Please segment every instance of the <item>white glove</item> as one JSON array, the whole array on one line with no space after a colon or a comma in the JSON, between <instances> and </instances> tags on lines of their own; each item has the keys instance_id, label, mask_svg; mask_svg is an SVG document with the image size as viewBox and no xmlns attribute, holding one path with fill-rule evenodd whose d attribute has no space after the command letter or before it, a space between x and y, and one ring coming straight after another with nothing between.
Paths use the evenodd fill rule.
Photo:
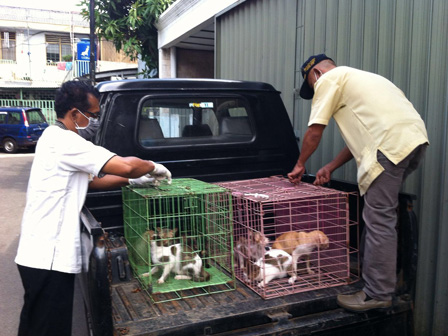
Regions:
<instances>
[{"instance_id":1,"label":"white glove","mask_svg":"<svg viewBox=\"0 0 448 336\"><path fill-rule=\"evenodd\" d=\"M154 178L148 175L145 175L138 178L133 179L131 178L128 179L130 185L147 186L156 186L158 185L158 181Z\"/></svg>"},{"instance_id":2,"label":"white glove","mask_svg":"<svg viewBox=\"0 0 448 336\"><path fill-rule=\"evenodd\" d=\"M155 180L159 181L165 179L167 179L168 184L171 184L172 179L171 176L172 176L170 171L164 166L161 164L155 163L153 162L155 166L153 170L147 175L149 175L156 179Z\"/></svg>"}]
</instances>

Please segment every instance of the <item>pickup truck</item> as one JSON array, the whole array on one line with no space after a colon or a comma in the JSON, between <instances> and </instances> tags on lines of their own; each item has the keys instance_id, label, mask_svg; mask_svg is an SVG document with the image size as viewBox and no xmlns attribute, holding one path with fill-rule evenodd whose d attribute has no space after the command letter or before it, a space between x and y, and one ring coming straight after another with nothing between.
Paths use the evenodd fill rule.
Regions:
<instances>
[{"instance_id":1,"label":"pickup truck","mask_svg":"<svg viewBox=\"0 0 448 336\"><path fill-rule=\"evenodd\" d=\"M385 312L374 311L361 314L350 313L337 306L336 299L337 294L354 292L362 287L362 281L264 300L241 282L237 281L236 290L155 304L133 276L130 266L124 237L122 195L121 190L89 191L81 215L84 270L79 276L87 313L90 335L360 335L413 335L413 297L415 281L417 244L417 221L412 209L413 195L400 194L398 231L400 239L399 248L397 295L392 308ZM94 142L122 156L135 156L156 161L168 167L175 178L192 178L211 183L258 178L276 175L284 176L292 169L299 155L298 141L279 93L268 83L219 80L154 79L150 80L129 80L100 83L101 126ZM356 184L333 180L328 187L350 192L358 191ZM351 212L361 214L362 201L351 205ZM308 175L303 179L311 183L314 176ZM356 238L349 244L357 244ZM358 224L363 227L362 218Z\"/></svg>"}]
</instances>

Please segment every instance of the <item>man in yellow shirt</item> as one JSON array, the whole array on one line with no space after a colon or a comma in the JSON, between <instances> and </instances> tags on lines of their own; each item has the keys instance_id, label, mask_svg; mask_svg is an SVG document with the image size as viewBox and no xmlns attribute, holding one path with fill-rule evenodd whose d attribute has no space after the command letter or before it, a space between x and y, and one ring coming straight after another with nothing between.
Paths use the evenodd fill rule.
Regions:
<instances>
[{"instance_id":1,"label":"man in yellow shirt","mask_svg":"<svg viewBox=\"0 0 448 336\"><path fill-rule=\"evenodd\" d=\"M334 118L340 130L346 146L336 157L317 172L314 184L321 185L330 181L331 173L354 157L358 166L357 179L360 192L364 197L363 218L365 222L365 240L363 262L363 274L364 286L363 290L352 295L338 295L338 305L352 311L365 311L373 309L390 307L396 283L396 263L397 235L395 229L397 218L396 212L399 191L406 177L416 169L423 156L428 144L427 132L423 120L400 89L387 79L379 75L344 66L337 67L333 60L324 54L309 57L302 67L304 81L299 95L305 99L313 99L308 127L304 137L300 156L294 168L288 175L291 182L298 183L305 172L305 163L318 146L324 130L330 119Z\"/></svg>"}]
</instances>

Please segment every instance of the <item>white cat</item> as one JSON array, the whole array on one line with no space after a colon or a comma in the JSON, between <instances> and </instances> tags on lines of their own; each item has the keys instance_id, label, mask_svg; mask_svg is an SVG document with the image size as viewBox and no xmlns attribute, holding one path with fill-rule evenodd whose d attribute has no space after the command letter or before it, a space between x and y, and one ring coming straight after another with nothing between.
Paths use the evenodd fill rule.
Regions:
<instances>
[{"instance_id":1,"label":"white cat","mask_svg":"<svg viewBox=\"0 0 448 336\"><path fill-rule=\"evenodd\" d=\"M260 258L255 262L246 261L246 266L244 276L251 281L259 281L258 287L262 288L274 279L284 278L288 275L292 277L288 281L289 284L293 284L297 278L296 274L293 272L291 255L284 251L279 249L272 249L264 253L264 257Z\"/></svg>"},{"instance_id":2,"label":"white cat","mask_svg":"<svg viewBox=\"0 0 448 336\"><path fill-rule=\"evenodd\" d=\"M157 228L156 232L147 230L150 241L151 249L151 259L153 267L150 272L153 276L161 267L163 271L157 282L162 285L171 272L176 274L175 279L180 280L185 279L200 282L208 281L211 275L205 271L203 267L203 263L201 257L188 246L180 243L175 243L176 237L177 229L167 229ZM142 275L149 276L149 272Z\"/></svg>"}]
</instances>

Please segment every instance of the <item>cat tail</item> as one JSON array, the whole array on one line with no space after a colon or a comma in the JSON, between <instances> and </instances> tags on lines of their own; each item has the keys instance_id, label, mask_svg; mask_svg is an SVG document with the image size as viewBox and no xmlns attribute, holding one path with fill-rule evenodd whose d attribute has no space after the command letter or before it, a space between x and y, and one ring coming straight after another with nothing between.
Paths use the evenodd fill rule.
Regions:
<instances>
[{"instance_id":1,"label":"cat tail","mask_svg":"<svg viewBox=\"0 0 448 336\"><path fill-rule=\"evenodd\" d=\"M198 282L205 282L210 280L210 274L203 269L205 268L201 268L201 271L199 275L194 275L193 277L193 281Z\"/></svg>"}]
</instances>

